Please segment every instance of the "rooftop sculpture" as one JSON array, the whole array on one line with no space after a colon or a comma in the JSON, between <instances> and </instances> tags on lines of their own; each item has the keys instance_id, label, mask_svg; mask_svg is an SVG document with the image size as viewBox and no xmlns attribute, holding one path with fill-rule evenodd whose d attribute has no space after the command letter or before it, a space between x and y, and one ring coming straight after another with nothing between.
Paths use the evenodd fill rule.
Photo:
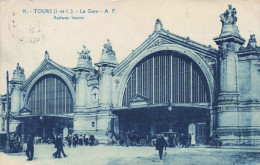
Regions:
<instances>
[{"instance_id":1,"label":"rooftop sculpture","mask_svg":"<svg viewBox=\"0 0 260 165\"><path fill-rule=\"evenodd\" d=\"M79 59L86 59L91 60L90 53L90 51L85 47L87 46L83 45L83 50L80 52L78 52L79 56Z\"/></svg>"},{"instance_id":2,"label":"rooftop sculpture","mask_svg":"<svg viewBox=\"0 0 260 165\"><path fill-rule=\"evenodd\" d=\"M115 53L113 49L112 50L112 45L109 39L107 39L107 43L104 44L104 49L103 47L102 54L108 53L106 54L111 55L115 56Z\"/></svg>"}]
</instances>

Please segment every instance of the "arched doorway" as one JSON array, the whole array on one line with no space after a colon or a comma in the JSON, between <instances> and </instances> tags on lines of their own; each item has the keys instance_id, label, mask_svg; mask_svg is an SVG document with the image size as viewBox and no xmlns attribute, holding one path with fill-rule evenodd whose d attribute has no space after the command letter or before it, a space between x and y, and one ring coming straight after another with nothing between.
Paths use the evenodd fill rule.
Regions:
<instances>
[{"instance_id":1,"label":"arched doorway","mask_svg":"<svg viewBox=\"0 0 260 165\"><path fill-rule=\"evenodd\" d=\"M22 115L18 117L22 121L23 127L22 125L23 130L21 132L26 135L29 134L33 134L38 137L44 140L51 138L55 135L59 134L63 134L64 128L73 128L73 117L70 115L74 113L73 112L74 104L71 92L68 86L64 80L58 76L53 74L48 74L39 78L32 86L28 94L28 98L26 100L27 109L30 111L30 115Z\"/></svg>"},{"instance_id":2,"label":"arched doorway","mask_svg":"<svg viewBox=\"0 0 260 165\"><path fill-rule=\"evenodd\" d=\"M198 123L206 123L207 126L206 131L209 136L209 116L210 92L208 83L204 74L199 65L192 59L184 54L175 51L167 50L163 50L151 54L143 59L135 65L131 72L125 85L122 103L122 109L114 112L119 118L119 127L121 132L130 131L136 128L139 130L133 130L143 134L155 134L170 131L181 133L188 135L188 127L191 122ZM127 107L128 111L123 111L124 107Z\"/></svg>"}]
</instances>

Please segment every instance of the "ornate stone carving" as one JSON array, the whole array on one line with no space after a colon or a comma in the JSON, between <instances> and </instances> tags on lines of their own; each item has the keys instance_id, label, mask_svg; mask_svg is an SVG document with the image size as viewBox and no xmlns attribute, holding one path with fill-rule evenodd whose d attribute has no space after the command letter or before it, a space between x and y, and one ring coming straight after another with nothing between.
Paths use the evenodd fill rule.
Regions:
<instances>
[{"instance_id":1,"label":"ornate stone carving","mask_svg":"<svg viewBox=\"0 0 260 165\"><path fill-rule=\"evenodd\" d=\"M102 54L105 54L106 52L106 54L115 56L115 53L113 49L112 50L112 45L109 39L107 39L107 43L105 43L102 51Z\"/></svg>"},{"instance_id":2,"label":"ornate stone carving","mask_svg":"<svg viewBox=\"0 0 260 165\"><path fill-rule=\"evenodd\" d=\"M251 37L250 38L248 42L247 48L254 49L258 48L257 47L257 42L254 34L253 34L249 36Z\"/></svg>"},{"instance_id":3,"label":"ornate stone carving","mask_svg":"<svg viewBox=\"0 0 260 165\"><path fill-rule=\"evenodd\" d=\"M231 52L235 52L236 51L235 48L235 43L229 42L231 43L222 43L222 45L219 45L219 49L220 53L222 56L222 58L226 58L228 54L226 53Z\"/></svg>"},{"instance_id":4,"label":"ornate stone carving","mask_svg":"<svg viewBox=\"0 0 260 165\"><path fill-rule=\"evenodd\" d=\"M90 56L90 51L85 47L87 46L83 45L83 50L81 52L77 52L79 55L79 59L85 59L92 60Z\"/></svg>"},{"instance_id":5,"label":"ornate stone carving","mask_svg":"<svg viewBox=\"0 0 260 165\"><path fill-rule=\"evenodd\" d=\"M16 70L15 69L13 73L16 74L24 74L24 69L21 67L20 67L19 63L17 63Z\"/></svg>"},{"instance_id":6,"label":"ornate stone carving","mask_svg":"<svg viewBox=\"0 0 260 165\"><path fill-rule=\"evenodd\" d=\"M114 81L116 83L116 87L117 89L120 82L120 78L116 78Z\"/></svg>"},{"instance_id":7,"label":"ornate stone carving","mask_svg":"<svg viewBox=\"0 0 260 165\"><path fill-rule=\"evenodd\" d=\"M237 21L236 13L237 13L235 8L232 8L232 6L230 3L228 6L228 9L222 14L220 16L222 24L221 36L227 35L231 35L240 36L239 33L238 27L235 25Z\"/></svg>"},{"instance_id":8,"label":"ornate stone carving","mask_svg":"<svg viewBox=\"0 0 260 165\"><path fill-rule=\"evenodd\" d=\"M200 53L199 55L205 62L213 76L215 75L215 66L216 62L215 59L201 55Z\"/></svg>"},{"instance_id":9,"label":"ornate stone carving","mask_svg":"<svg viewBox=\"0 0 260 165\"><path fill-rule=\"evenodd\" d=\"M14 90L20 90L20 86L22 85L15 84L11 84L10 87L11 91L10 92L12 95L13 91Z\"/></svg>"},{"instance_id":10,"label":"ornate stone carving","mask_svg":"<svg viewBox=\"0 0 260 165\"><path fill-rule=\"evenodd\" d=\"M18 62L16 68L13 72L13 76L12 79L13 83L14 81L19 82L21 82L25 81L24 69L23 69L19 64Z\"/></svg>"},{"instance_id":11,"label":"ornate stone carving","mask_svg":"<svg viewBox=\"0 0 260 165\"><path fill-rule=\"evenodd\" d=\"M160 19L158 18L155 23L155 26L154 31L159 31L164 30L163 25Z\"/></svg>"},{"instance_id":12,"label":"ornate stone carving","mask_svg":"<svg viewBox=\"0 0 260 165\"><path fill-rule=\"evenodd\" d=\"M112 72L113 68L109 67L100 67L98 73L101 78L104 74L112 74Z\"/></svg>"},{"instance_id":13,"label":"ornate stone carving","mask_svg":"<svg viewBox=\"0 0 260 165\"><path fill-rule=\"evenodd\" d=\"M222 14L220 16L222 24L223 25L228 24L232 24L234 25L237 21L237 17L235 16L236 14L237 13L235 8L232 8L232 6L230 3L228 6L228 9Z\"/></svg>"},{"instance_id":14,"label":"ornate stone carving","mask_svg":"<svg viewBox=\"0 0 260 165\"><path fill-rule=\"evenodd\" d=\"M164 44L170 44L172 43L168 41L160 38L154 42L148 49L149 49L156 46L160 46Z\"/></svg>"},{"instance_id":15,"label":"ornate stone carving","mask_svg":"<svg viewBox=\"0 0 260 165\"><path fill-rule=\"evenodd\" d=\"M54 66L48 63L42 68L41 72L45 71L46 70L50 70L56 68Z\"/></svg>"}]
</instances>

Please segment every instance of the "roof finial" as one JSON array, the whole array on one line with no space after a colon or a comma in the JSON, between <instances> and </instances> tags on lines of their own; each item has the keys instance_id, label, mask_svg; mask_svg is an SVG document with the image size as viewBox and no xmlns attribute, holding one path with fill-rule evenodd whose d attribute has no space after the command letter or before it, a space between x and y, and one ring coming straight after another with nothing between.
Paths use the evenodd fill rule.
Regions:
<instances>
[{"instance_id":1,"label":"roof finial","mask_svg":"<svg viewBox=\"0 0 260 165\"><path fill-rule=\"evenodd\" d=\"M49 59L49 54L47 50L45 52L45 59Z\"/></svg>"},{"instance_id":2,"label":"roof finial","mask_svg":"<svg viewBox=\"0 0 260 165\"><path fill-rule=\"evenodd\" d=\"M153 30L158 31L160 31L164 29L163 26L163 25L160 19L158 17L155 23L155 29Z\"/></svg>"}]
</instances>

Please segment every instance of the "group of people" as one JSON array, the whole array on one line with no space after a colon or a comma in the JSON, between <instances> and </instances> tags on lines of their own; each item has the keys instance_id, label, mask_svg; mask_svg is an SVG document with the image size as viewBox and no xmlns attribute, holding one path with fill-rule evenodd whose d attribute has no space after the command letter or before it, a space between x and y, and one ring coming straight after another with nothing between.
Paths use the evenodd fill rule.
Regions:
<instances>
[{"instance_id":1,"label":"group of people","mask_svg":"<svg viewBox=\"0 0 260 165\"><path fill-rule=\"evenodd\" d=\"M174 147L179 146L183 148L183 147L187 147L191 145L195 145L195 136L192 134L188 134L188 136L186 136L182 133L179 137L175 134L176 135L170 136L168 137L168 141L169 147ZM161 134L156 140L156 150L160 151L159 152L159 157L161 161L162 159L163 151L164 147L166 152L167 141L166 143L166 141L163 134Z\"/></svg>"},{"instance_id":2,"label":"group of people","mask_svg":"<svg viewBox=\"0 0 260 165\"><path fill-rule=\"evenodd\" d=\"M95 141L95 139L94 135L90 135L89 138L87 134L81 135L76 134L72 135L70 134L65 137L68 143L69 148L72 144L74 148L78 145L82 146L84 145L88 145L93 146ZM187 145L192 145L190 144L194 143L192 138L194 138L194 142L195 141L195 137L193 137L190 133L187 137L183 133L179 136L174 135L168 137L168 141L169 147L177 147L175 146L187 147ZM53 153L53 157L56 158L61 158L61 154L63 154L63 158L69 156L65 154L63 147L65 146L63 142L63 137L61 134L56 136L53 141L54 145L54 146L57 150ZM161 134L156 140L156 148L159 152L159 158L162 159L163 151L164 148L166 152L167 141L166 143L166 141L163 134ZM27 139L27 145L26 154L28 158L27 160L32 160L34 155L34 137L30 134ZM20 141L18 137L14 137L19 141Z\"/></svg>"},{"instance_id":3,"label":"group of people","mask_svg":"<svg viewBox=\"0 0 260 165\"><path fill-rule=\"evenodd\" d=\"M174 147L174 148L178 146L179 147L183 147L181 148L186 147L184 148L191 146L191 145L195 145L196 141L195 140L195 136L192 134L190 134L186 135L182 133L181 135L180 133L180 136L175 135L177 134L169 136L168 140L169 146L170 147Z\"/></svg>"},{"instance_id":4,"label":"group of people","mask_svg":"<svg viewBox=\"0 0 260 165\"><path fill-rule=\"evenodd\" d=\"M85 134L83 135L74 134L73 136L69 134L65 139L67 140L68 144L68 145L70 148L72 143L74 149L75 148L76 148L77 145L83 146L84 145L88 145L93 146L95 142L95 138L94 135L90 135L88 138L88 135Z\"/></svg>"}]
</instances>

